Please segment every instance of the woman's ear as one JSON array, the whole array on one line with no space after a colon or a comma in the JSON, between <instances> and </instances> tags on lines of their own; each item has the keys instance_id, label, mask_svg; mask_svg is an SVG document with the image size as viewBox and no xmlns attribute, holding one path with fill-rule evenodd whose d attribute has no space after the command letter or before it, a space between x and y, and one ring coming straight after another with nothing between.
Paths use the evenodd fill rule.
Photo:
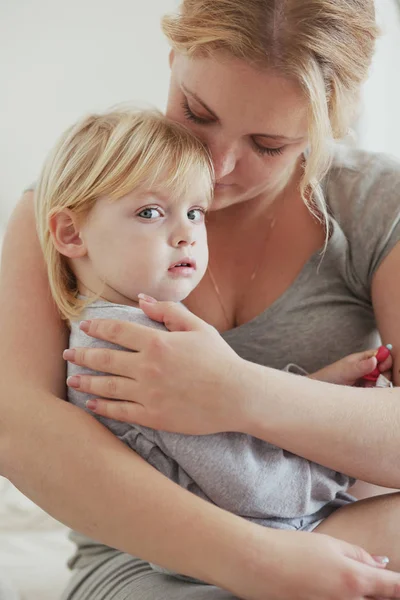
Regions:
<instances>
[{"instance_id":1,"label":"woman's ear","mask_svg":"<svg viewBox=\"0 0 400 600\"><path fill-rule=\"evenodd\" d=\"M175 56L175 52L172 48L169 53L169 67L172 68Z\"/></svg>"},{"instance_id":2,"label":"woman's ear","mask_svg":"<svg viewBox=\"0 0 400 600\"><path fill-rule=\"evenodd\" d=\"M54 245L58 252L63 255L70 258L79 258L87 255L87 248L81 236L80 225L77 215L68 209L64 209L50 217L49 228Z\"/></svg>"}]
</instances>

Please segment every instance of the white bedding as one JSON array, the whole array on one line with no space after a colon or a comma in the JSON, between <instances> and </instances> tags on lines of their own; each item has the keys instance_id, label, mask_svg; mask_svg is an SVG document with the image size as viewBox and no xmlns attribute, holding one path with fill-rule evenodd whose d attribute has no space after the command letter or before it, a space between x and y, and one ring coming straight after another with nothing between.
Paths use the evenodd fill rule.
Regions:
<instances>
[{"instance_id":1,"label":"white bedding","mask_svg":"<svg viewBox=\"0 0 400 600\"><path fill-rule=\"evenodd\" d=\"M66 562L73 550L73 545L67 538L68 529L45 513L23 495L5 479L0 477L0 600L58 600L69 578L69 573Z\"/></svg>"}]
</instances>

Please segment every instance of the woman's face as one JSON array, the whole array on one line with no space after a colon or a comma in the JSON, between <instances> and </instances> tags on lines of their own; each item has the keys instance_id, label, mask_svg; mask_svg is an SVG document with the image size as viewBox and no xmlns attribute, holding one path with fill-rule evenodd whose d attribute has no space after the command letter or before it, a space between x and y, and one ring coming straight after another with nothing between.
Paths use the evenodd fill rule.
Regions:
<instances>
[{"instance_id":1,"label":"woman's face","mask_svg":"<svg viewBox=\"0 0 400 600\"><path fill-rule=\"evenodd\" d=\"M267 194L271 202L292 176L301 156L308 144L308 104L299 86L293 81L266 70L259 70L240 60L221 55L213 58L189 58L179 54L171 53L171 81L166 116L189 127L210 149L214 162L216 177L215 199L212 208L218 209Z\"/></svg>"}]
</instances>

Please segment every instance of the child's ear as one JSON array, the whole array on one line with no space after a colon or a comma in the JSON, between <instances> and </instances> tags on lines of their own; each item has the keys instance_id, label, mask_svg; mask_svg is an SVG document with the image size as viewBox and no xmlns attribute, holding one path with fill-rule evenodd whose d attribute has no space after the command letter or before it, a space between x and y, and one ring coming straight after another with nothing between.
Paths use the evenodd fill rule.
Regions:
<instances>
[{"instance_id":1,"label":"child's ear","mask_svg":"<svg viewBox=\"0 0 400 600\"><path fill-rule=\"evenodd\" d=\"M68 209L64 209L49 218L49 227L54 245L58 252L63 255L70 258L79 258L85 256L87 253L87 248L80 234L81 234L78 217L70 210Z\"/></svg>"}]
</instances>

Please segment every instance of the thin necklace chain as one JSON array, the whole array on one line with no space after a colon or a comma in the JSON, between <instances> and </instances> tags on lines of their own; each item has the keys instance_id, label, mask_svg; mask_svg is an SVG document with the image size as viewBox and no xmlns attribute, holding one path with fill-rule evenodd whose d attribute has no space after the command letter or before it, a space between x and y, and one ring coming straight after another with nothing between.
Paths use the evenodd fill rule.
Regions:
<instances>
[{"instance_id":1,"label":"thin necklace chain","mask_svg":"<svg viewBox=\"0 0 400 600\"><path fill-rule=\"evenodd\" d=\"M273 229L276 223L276 218L274 214L269 220L269 226L267 230L267 234L264 241L263 246L264 251L260 253L260 257L250 277L248 284L248 289L244 291L240 299L240 305L242 306L246 297L250 292L263 261L265 250ZM231 327L231 322L221 293L209 262L207 269L217 298L229 330ZM282 208L285 203L288 193L288 187L284 191L282 199ZM302 171L304 171L306 167L306 160L303 155L301 166Z\"/></svg>"},{"instance_id":2,"label":"thin necklace chain","mask_svg":"<svg viewBox=\"0 0 400 600\"><path fill-rule=\"evenodd\" d=\"M214 274L209 263L207 268L213 288L229 330L231 328L231 324L225 304ZM264 252L265 251L260 252L260 257L250 277L247 288L242 295L240 302L241 306L245 298L251 290L252 285L256 278L264 258ZM276 217L274 216L269 219L269 225L266 236L263 243L263 251L265 249L272 233L272 231L276 223Z\"/></svg>"}]
</instances>

